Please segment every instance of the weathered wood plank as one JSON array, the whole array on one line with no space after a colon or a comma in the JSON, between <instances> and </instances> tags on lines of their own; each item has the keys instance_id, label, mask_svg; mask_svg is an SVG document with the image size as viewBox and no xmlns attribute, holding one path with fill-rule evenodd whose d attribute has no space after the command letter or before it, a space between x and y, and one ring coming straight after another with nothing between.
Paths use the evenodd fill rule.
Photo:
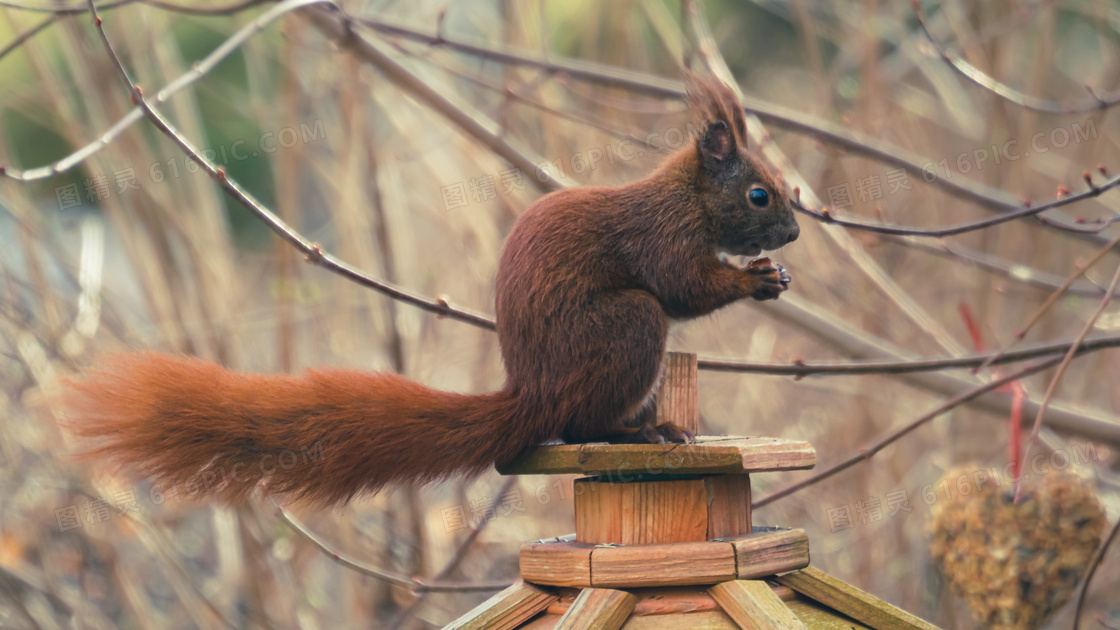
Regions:
<instances>
[{"instance_id":1,"label":"weathered wood plank","mask_svg":"<svg viewBox=\"0 0 1120 630\"><path fill-rule=\"evenodd\" d=\"M575 542L556 543L529 543L522 546L519 557L520 571L523 580L536 584L554 586L591 587L591 553L594 546Z\"/></svg>"},{"instance_id":2,"label":"weathered wood plank","mask_svg":"<svg viewBox=\"0 0 1120 630\"><path fill-rule=\"evenodd\" d=\"M602 475L602 481L633 481L664 475L699 474L739 474L755 472L812 468L816 460L815 449L806 441L759 437L699 436L697 443L648 445L638 444L617 444L547 445L530 450L498 469L501 474L558 474L581 473Z\"/></svg>"},{"instance_id":3,"label":"weathered wood plank","mask_svg":"<svg viewBox=\"0 0 1120 630\"><path fill-rule=\"evenodd\" d=\"M826 605L877 630L937 630L936 626L813 567L807 567L802 570L774 578L780 583L816 601Z\"/></svg>"},{"instance_id":4,"label":"weathered wood plank","mask_svg":"<svg viewBox=\"0 0 1120 630\"><path fill-rule=\"evenodd\" d=\"M506 630L516 628L546 608L558 598L557 594L522 581L519 581L484 602L458 619L444 627L444 630Z\"/></svg>"},{"instance_id":5,"label":"weathered wood plank","mask_svg":"<svg viewBox=\"0 0 1120 630\"><path fill-rule=\"evenodd\" d=\"M579 462L579 452L583 445L577 444L549 444L530 449L522 453L512 461L506 464L496 466L497 471L503 475L550 474L573 473L581 473Z\"/></svg>"},{"instance_id":6,"label":"weathered wood plank","mask_svg":"<svg viewBox=\"0 0 1120 630\"><path fill-rule=\"evenodd\" d=\"M621 627L633 610L638 598L633 594L625 591L612 589L590 588L583 590L556 625L556 630L616 630Z\"/></svg>"},{"instance_id":7,"label":"weathered wood plank","mask_svg":"<svg viewBox=\"0 0 1120 630\"><path fill-rule=\"evenodd\" d=\"M748 580L807 567L810 561L808 536L803 529L776 529L771 532L759 527L760 531L749 536L734 538L730 540L736 555L737 577L741 580Z\"/></svg>"},{"instance_id":8,"label":"weathered wood plank","mask_svg":"<svg viewBox=\"0 0 1120 630\"><path fill-rule=\"evenodd\" d=\"M652 482L639 482L615 485L622 486L622 527L620 544L650 544L706 541L708 528L707 517L707 504L704 480L699 479L686 480L664 480Z\"/></svg>"},{"instance_id":9,"label":"weathered wood plank","mask_svg":"<svg viewBox=\"0 0 1120 630\"><path fill-rule=\"evenodd\" d=\"M599 546L592 549L591 564L591 585L598 587L642 587L711 584L734 579L735 573L734 549L729 542L698 542L690 543L656 544L625 546Z\"/></svg>"},{"instance_id":10,"label":"weathered wood plank","mask_svg":"<svg viewBox=\"0 0 1120 630\"><path fill-rule=\"evenodd\" d=\"M695 434L699 432L699 410L697 358L696 354L669 352L663 365L663 374L656 402L657 424L672 423Z\"/></svg>"},{"instance_id":11,"label":"weathered wood plank","mask_svg":"<svg viewBox=\"0 0 1120 630\"><path fill-rule=\"evenodd\" d=\"M744 630L806 630L805 626L786 606L766 582L755 580L735 580L711 586L708 591L715 600L732 619Z\"/></svg>"},{"instance_id":12,"label":"weathered wood plank","mask_svg":"<svg viewBox=\"0 0 1120 630\"><path fill-rule=\"evenodd\" d=\"M707 520L708 524L707 539L712 539L748 535L752 533L750 476L745 474L708 477L704 479L707 501Z\"/></svg>"},{"instance_id":13,"label":"weathered wood plank","mask_svg":"<svg viewBox=\"0 0 1120 630\"><path fill-rule=\"evenodd\" d=\"M722 610L708 592L706 586L680 586L674 587L643 588L637 591L638 600L631 614L631 618L637 616L690 613L703 611ZM545 614L562 616L572 604L579 591L574 589L560 589L560 598L548 606ZM782 602L788 602L799 597L804 598L785 586L767 583Z\"/></svg>"},{"instance_id":14,"label":"weathered wood plank","mask_svg":"<svg viewBox=\"0 0 1120 630\"><path fill-rule=\"evenodd\" d=\"M788 608L809 628L813 630L871 630L869 627L826 606L801 595L796 595L790 600L784 600Z\"/></svg>"},{"instance_id":15,"label":"weathered wood plank","mask_svg":"<svg viewBox=\"0 0 1120 630\"><path fill-rule=\"evenodd\" d=\"M721 610L711 610L687 614L661 614L638 617L632 615L622 627L622 630L679 630L683 628L690 630L740 630L737 624ZM548 614L535 619L523 628L523 630L553 630L560 619L560 615Z\"/></svg>"},{"instance_id":16,"label":"weathered wood plank","mask_svg":"<svg viewBox=\"0 0 1120 630\"><path fill-rule=\"evenodd\" d=\"M687 614L648 615L639 617L631 616L621 630L739 630L737 624L721 610L714 610Z\"/></svg>"},{"instance_id":17,"label":"weathered wood plank","mask_svg":"<svg viewBox=\"0 0 1120 630\"><path fill-rule=\"evenodd\" d=\"M584 587L589 586L616 587L643 587L710 584L736 579L752 579L805 567L809 561L807 536L803 530L755 528L756 533L749 536L708 541L633 545L607 544L597 545L566 540L530 543L522 546L520 560L522 578L529 582L550 586Z\"/></svg>"},{"instance_id":18,"label":"weathered wood plank","mask_svg":"<svg viewBox=\"0 0 1120 630\"><path fill-rule=\"evenodd\" d=\"M586 479L575 481L575 516L577 541L589 543L643 544L706 541L708 537L707 509L708 505L705 481L700 479L621 483L601 483Z\"/></svg>"},{"instance_id":19,"label":"weathered wood plank","mask_svg":"<svg viewBox=\"0 0 1120 630\"><path fill-rule=\"evenodd\" d=\"M580 478L573 482L574 507L576 531L576 541L595 544L604 543L622 543L622 508L623 492L621 483L602 483L596 478Z\"/></svg>"}]
</instances>

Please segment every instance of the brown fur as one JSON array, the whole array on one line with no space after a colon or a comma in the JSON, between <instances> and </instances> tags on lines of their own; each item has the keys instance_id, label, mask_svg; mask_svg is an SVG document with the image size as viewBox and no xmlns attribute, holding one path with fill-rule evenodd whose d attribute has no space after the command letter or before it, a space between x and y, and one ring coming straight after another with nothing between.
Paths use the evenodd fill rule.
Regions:
<instances>
[{"instance_id":1,"label":"brown fur","mask_svg":"<svg viewBox=\"0 0 1120 630\"><path fill-rule=\"evenodd\" d=\"M111 357L98 372L72 383L70 401L75 433L101 441L89 455L109 457L166 483L204 485L203 492L231 502L243 499L264 478L270 491L333 505L392 482L433 480L460 473L477 473L549 438L578 442L605 439L641 427L642 439L682 439L683 433L672 427L653 428L652 395L658 381L669 321L698 317L742 298L774 299L786 288L780 269L767 263L739 269L721 262L717 253L752 254L781 246L797 237L797 226L781 183L746 148L745 120L735 97L726 87L711 80L689 76L689 104L703 131L693 146L685 146L646 179L619 187L586 187L557 192L538 200L519 218L502 251L497 280L497 323L508 380L501 392L473 396L438 392L393 374L319 369L300 376L235 374L206 361L148 353ZM752 186L766 189L772 202L763 209L746 201ZM298 465L288 468L277 465L282 452L293 452ZM300 455L321 445L322 457L312 463Z\"/></svg>"}]
</instances>

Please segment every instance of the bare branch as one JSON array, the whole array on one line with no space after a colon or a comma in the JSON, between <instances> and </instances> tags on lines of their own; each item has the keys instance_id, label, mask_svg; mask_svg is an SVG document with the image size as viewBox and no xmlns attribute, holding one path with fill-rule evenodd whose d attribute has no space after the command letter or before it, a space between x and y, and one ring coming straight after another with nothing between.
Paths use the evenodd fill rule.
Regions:
<instances>
[{"instance_id":1,"label":"bare branch","mask_svg":"<svg viewBox=\"0 0 1120 630\"><path fill-rule=\"evenodd\" d=\"M133 4L143 4L167 11L200 16L211 15L226 15L233 14L255 5L264 3L270 0L244 0L226 5L215 6L211 7L172 3L159 0L114 0L97 6L97 11L105 11ZM67 6L58 6L52 7L27 5L9 0L0 0L0 7L37 13L48 13L56 16L85 14L90 11L88 4L84 3Z\"/></svg>"},{"instance_id":2,"label":"bare branch","mask_svg":"<svg viewBox=\"0 0 1120 630\"><path fill-rule=\"evenodd\" d=\"M145 115L166 135L171 139L229 194L258 217L276 233L305 255L307 262L320 266L357 283L424 310L476 325L482 328L494 329L494 321L482 315L450 306L446 300L425 298L376 279L323 251L320 245L309 240L274 214L237 183L226 176L225 171L208 160L159 113L144 97L141 89L133 83L100 26L99 19L94 11L95 23L119 73L127 84L132 99L141 115ZM304 6L323 2L325 0L289 0L272 10L284 9L268 22L283 13ZM257 20L252 26L259 29L256 24L266 23L267 14Z\"/></svg>"},{"instance_id":3,"label":"bare branch","mask_svg":"<svg viewBox=\"0 0 1120 630\"><path fill-rule=\"evenodd\" d=\"M164 103L172 96L204 76L214 67L248 40L285 14L298 9L317 4L327 4L333 6L333 0L284 0L273 7L239 30L203 59L193 65L192 69L167 85L149 100L157 106ZM139 107L135 107L95 140L77 151L52 164L25 170L0 166L0 174L16 180L25 182L43 179L68 171L96 153L113 141L132 125L144 117L144 113Z\"/></svg>"},{"instance_id":4,"label":"bare branch","mask_svg":"<svg viewBox=\"0 0 1120 630\"><path fill-rule=\"evenodd\" d=\"M26 30L17 36L2 49L0 49L0 59L2 59L7 55L28 41L42 31L55 22L55 16L49 16L36 25Z\"/></svg>"},{"instance_id":5,"label":"bare branch","mask_svg":"<svg viewBox=\"0 0 1120 630\"><path fill-rule=\"evenodd\" d=\"M1079 622L1083 609L1090 583L1102 561L1107 551L1115 540L1120 530L1120 519L1118 519L1111 529L1110 533L1103 544L1098 548L1090 562L1088 570L1083 582L1073 617L1074 621L1073 630L1078 630L1079 626Z\"/></svg>"},{"instance_id":6,"label":"bare branch","mask_svg":"<svg viewBox=\"0 0 1120 630\"><path fill-rule=\"evenodd\" d=\"M798 203L794 204L795 209L825 223L831 223L849 228L883 234L900 236L943 237L975 231L1028 216L1036 216L1043 212L1084 200L1096 197L1120 184L1120 174L1107 180L1102 184L1077 193L1062 196L1038 205L1022 205L992 217L964 222L951 226L940 228L923 228L857 220L842 219L826 208L819 210L811 210ZM1093 222L1071 223L1046 221L1046 224L1060 229L1082 234L1095 234L1101 232L1115 222L1120 221L1119 216Z\"/></svg>"},{"instance_id":7,"label":"bare branch","mask_svg":"<svg viewBox=\"0 0 1120 630\"><path fill-rule=\"evenodd\" d=\"M1019 197L974 181L946 178L929 167L933 161L861 132L853 130L746 95L741 99L746 112L753 114L765 123L814 137L852 153L905 170L909 176L918 178L959 198L976 203L986 209L1003 214L1025 209ZM431 34L376 18L355 17L356 22L386 35L401 37L499 62L525 66L572 78L626 89L638 93L664 98L683 98L684 91L679 82L663 78L586 61L568 59L550 55L547 59L507 47L490 47L436 34ZM1074 232L1084 232L1083 226L1056 211L1047 224L1062 227ZM1093 242L1104 243L1100 236L1090 231L1079 236Z\"/></svg>"},{"instance_id":8,"label":"bare branch","mask_svg":"<svg viewBox=\"0 0 1120 630\"><path fill-rule=\"evenodd\" d=\"M862 461L867 460L887 446L900 439L929 421L985 393L996 390L1010 383L1058 364L1062 358L1054 357L1033 366L1029 366L1018 371L971 389L954 397L930 411L891 432L843 460L803 480L788 486L752 503L752 508L757 509L826 479Z\"/></svg>"},{"instance_id":9,"label":"bare branch","mask_svg":"<svg viewBox=\"0 0 1120 630\"><path fill-rule=\"evenodd\" d=\"M1068 352L1074 347L1069 341L1034 346L1014 351L980 354L964 357L937 359L870 362L832 363L809 363L796 358L788 363L756 363L704 358L698 360L699 368L712 371L792 376L829 375L900 374L951 369L977 368L1011 363ZM1081 340L1074 350L1075 355L1113 347L1120 347L1120 335Z\"/></svg>"},{"instance_id":10,"label":"bare branch","mask_svg":"<svg viewBox=\"0 0 1120 630\"><path fill-rule=\"evenodd\" d=\"M301 537L309 542L333 561L346 568L363 575L420 593L441 592L492 592L501 590L509 586L511 582L476 583L446 581L441 577L431 580L408 576L384 570L364 562L352 558L334 548L288 512L280 504L273 502L277 517Z\"/></svg>"},{"instance_id":11,"label":"bare branch","mask_svg":"<svg viewBox=\"0 0 1120 630\"><path fill-rule=\"evenodd\" d=\"M1082 114L1106 109L1120 103L1120 91L1114 91L1098 96L1086 85L1086 91L1090 93L1090 98L1073 101L1055 101L1028 95L996 80L965 60L958 53L949 50L938 42L930 30L923 11L918 0L913 0L913 5L918 21L930 44L941 58L959 74L976 85L1015 105L1025 109L1044 113L1063 114Z\"/></svg>"},{"instance_id":12,"label":"bare branch","mask_svg":"<svg viewBox=\"0 0 1120 630\"><path fill-rule=\"evenodd\" d=\"M1075 343L1064 356L1048 386L1032 427L1031 433L1027 440L1026 450L1024 454L1024 460L1028 460L1034 442L1038 439L1045 412L1051 402L1057 388L1072 361L1076 351L1076 347L1088 334L1095 327L1096 323L1111 300L1112 295L1120 284L1120 266L1118 266L1111 280L1105 295L1100 301L1097 309L1083 327L1079 334ZM1018 501L1022 488L1021 480L1016 487L1016 501Z\"/></svg>"},{"instance_id":13,"label":"bare branch","mask_svg":"<svg viewBox=\"0 0 1120 630\"><path fill-rule=\"evenodd\" d=\"M211 7L200 7L184 4L169 3L158 0L120 0L101 5L97 10L105 11L133 4L144 4L151 7L172 12L198 16L222 16L235 14L263 3L269 0L244 0L227 5ZM80 14L88 11L88 6L84 5L46 10L19 5L15 6L6 2L0 2L0 6L26 11L51 13L43 21L20 34L0 50L0 60L4 57L56 22L59 16Z\"/></svg>"},{"instance_id":14,"label":"bare branch","mask_svg":"<svg viewBox=\"0 0 1120 630\"><path fill-rule=\"evenodd\" d=\"M473 527L465 538L460 542L451 558L437 574L433 580L437 582L446 579L456 570L465 558L468 551L491 520L482 519ZM395 630L403 625L425 601L428 592L434 592L429 590L421 593L401 611L396 616L387 626L391 630ZM497 492L498 496L504 495L514 484L516 477L508 477Z\"/></svg>"},{"instance_id":15,"label":"bare branch","mask_svg":"<svg viewBox=\"0 0 1120 630\"><path fill-rule=\"evenodd\" d=\"M903 246L943 257L962 263L975 265L996 274L1026 285L1042 289L1053 290L1063 286L1069 278L1052 273L1046 272L947 240L932 241L915 237L901 236L886 236L887 241L896 243ZM1066 289L1067 294L1099 296L1104 293L1104 288L1084 279L1076 279Z\"/></svg>"}]
</instances>

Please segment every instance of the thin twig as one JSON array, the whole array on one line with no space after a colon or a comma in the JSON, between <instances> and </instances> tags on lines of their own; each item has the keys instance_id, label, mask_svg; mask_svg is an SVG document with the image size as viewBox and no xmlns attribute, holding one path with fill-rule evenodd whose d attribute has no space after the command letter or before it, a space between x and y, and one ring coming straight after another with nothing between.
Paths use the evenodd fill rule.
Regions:
<instances>
[{"instance_id":1,"label":"thin twig","mask_svg":"<svg viewBox=\"0 0 1120 630\"><path fill-rule=\"evenodd\" d=\"M292 11L318 4L334 5L333 0L284 0L271 8L228 38L203 59L192 65L192 69L165 86L150 99L157 106L162 104L177 92L199 80L226 57L274 21ZM54 163L25 170L16 169L10 166L0 166L0 175L23 182L41 180L71 170L96 153L107 146L133 124L144 118L144 112L137 105L108 129L87 145Z\"/></svg>"},{"instance_id":2,"label":"thin twig","mask_svg":"<svg viewBox=\"0 0 1120 630\"><path fill-rule=\"evenodd\" d=\"M1118 266L1105 294L1092 317L1088 320L1079 334L1075 343L1064 356L1046 391L1037 414L1030 434L1028 438L1024 455L1024 461L1028 460L1034 443L1038 439L1044 415L1062 378L1072 361L1076 348L1094 327L1100 316L1111 301L1112 294L1120 283L1120 266ZM1022 488L1021 480L1017 480L1015 497L1016 503L1020 499Z\"/></svg>"},{"instance_id":3,"label":"thin twig","mask_svg":"<svg viewBox=\"0 0 1120 630\"><path fill-rule=\"evenodd\" d=\"M996 80L962 58L958 53L948 50L937 41L930 30L918 0L912 0L913 7L919 23L929 42L941 58L960 75L982 88L1007 101L1025 109L1044 113L1063 114L1083 114L1106 109L1120 103L1120 91L1115 91L1100 95L1095 95L1087 85L1086 88L1092 98L1070 101L1055 101L1028 95Z\"/></svg>"},{"instance_id":4,"label":"thin twig","mask_svg":"<svg viewBox=\"0 0 1120 630\"><path fill-rule=\"evenodd\" d=\"M875 233L901 236L942 237L971 232L1025 217L1036 216L1043 212L1098 196L1120 184L1120 174L1081 192L1062 196L1038 205L1022 205L988 218L963 222L942 228L926 228L839 218L828 209L814 210L805 207L799 203L794 203L794 209L823 222ZM1081 234L1097 234L1116 222L1120 220L1120 215L1083 224L1045 223L1060 229ZM1085 227L1091 223L1092 227Z\"/></svg>"},{"instance_id":5,"label":"thin twig","mask_svg":"<svg viewBox=\"0 0 1120 630\"><path fill-rule=\"evenodd\" d=\"M1074 621L1073 630L1078 630L1079 626L1079 622L1083 609L1090 583L1097 569L1101 564L1108 549L1117 537L1120 527L1120 520L1119 518L1112 528L1109 535L1105 541L1097 550L1090 562L1088 571L1085 577L1074 613Z\"/></svg>"},{"instance_id":6,"label":"thin twig","mask_svg":"<svg viewBox=\"0 0 1120 630\"><path fill-rule=\"evenodd\" d=\"M298 534L335 562L346 568L381 581L405 588L417 593L440 592L492 592L501 590L509 586L511 582L469 583L463 582L448 582L441 575L431 580L408 576L384 570L364 562L352 558L336 549L321 538L277 503L273 501L278 518Z\"/></svg>"},{"instance_id":7,"label":"thin twig","mask_svg":"<svg viewBox=\"0 0 1120 630\"><path fill-rule=\"evenodd\" d=\"M320 245L309 240L278 217L233 180L227 177L225 171L207 159L184 137L147 101L142 92L129 77L99 23L98 29L119 73L127 84L132 100L147 117L166 135L171 139L229 194L245 207L251 211L277 234L305 255L307 262L317 265L362 285L424 310L484 328L494 329L494 322L481 314L450 306L446 300L439 299L431 300L376 279L325 252ZM279 5L272 10L284 8L288 11L301 6L319 3L323 0L287 0L293 4L286 7ZM95 23L100 20L94 12ZM265 20L267 16L262 16L257 22Z\"/></svg>"},{"instance_id":8,"label":"thin twig","mask_svg":"<svg viewBox=\"0 0 1120 630\"><path fill-rule=\"evenodd\" d=\"M144 4L167 11L203 16L208 15L226 15L235 13L254 5L272 0L243 0L226 5L211 7L172 3L159 0L114 0L96 6L98 12L106 11L132 4ZM37 13L48 13L56 16L67 15L78 15L90 12L89 3L84 3L67 6L42 6L26 5L7 0L0 0L0 7Z\"/></svg>"},{"instance_id":9,"label":"thin twig","mask_svg":"<svg viewBox=\"0 0 1120 630\"><path fill-rule=\"evenodd\" d=\"M905 247L940 256L957 262L974 265L1014 281L1038 288L1052 291L1064 284L1068 277L1043 271L944 239L936 241L904 236L887 236L883 238L887 242L893 242ZM1067 288L1066 294L1101 296L1104 288L1087 280L1079 279Z\"/></svg>"},{"instance_id":10,"label":"thin twig","mask_svg":"<svg viewBox=\"0 0 1120 630\"><path fill-rule=\"evenodd\" d=\"M937 407L878 439L870 445L860 448L858 452L839 462L803 480L788 486L752 503L752 509L757 509L826 479L862 461L866 461L887 446L898 440L929 421L987 392L996 390L1008 384L1053 366L1063 360L1058 357L1052 357L1036 365L1030 366L957 395Z\"/></svg>"},{"instance_id":11,"label":"thin twig","mask_svg":"<svg viewBox=\"0 0 1120 630\"><path fill-rule=\"evenodd\" d=\"M1120 244L1120 235L1117 235L1113 240L1097 250L1086 262L1078 267L1047 299L1036 311L1021 330L1017 332L1015 336L1020 339L1024 338L1045 313L1069 288L1073 283L1083 275L1117 245ZM1109 292L1105 292L1105 297L1109 296Z\"/></svg>"},{"instance_id":12,"label":"thin twig","mask_svg":"<svg viewBox=\"0 0 1120 630\"><path fill-rule=\"evenodd\" d=\"M901 374L952 369L978 368L1021 361L1069 352L1072 342L1057 342L1028 347L1013 351L978 354L970 356L939 359L928 359L872 362L814 363L796 359L786 363L743 362L739 361L702 358L698 360L699 369L724 372L747 373L803 377L813 375L842 375ZM1120 347L1120 335L1084 339L1076 350L1077 354L1113 347Z\"/></svg>"},{"instance_id":13,"label":"thin twig","mask_svg":"<svg viewBox=\"0 0 1120 630\"><path fill-rule=\"evenodd\" d=\"M1028 320L1024 327L1015 333L1015 340L1010 347L1025 338L1029 332L1049 309L1069 288L1077 280L1108 253L1115 246L1120 243L1120 235L1117 235L1114 239L1096 251L1084 264L1079 266L1061 285L1050 294L1043 304L1039 306ZM999 359L1001 353L997 353L977 369L982 369ZM1105 293L1106 297L1111 293Z\"/></svg>"},{"instance_id":14,"label":"thin twig","mask_svg":"<svg viewBox=\"0 0 1120 630\"><path fill-rule=\"evenodd\" d=\"M0 59L2 59L8 54L22 45L43 30L55 22L55 16L48 16L39 23L16 36L10 43L0 50Z\"/></svg>"},{"instance_id":15,"label":"thin twig","mask_svg":"<svg viewBox=\"0 0 1120 630\"><path fill-rule=\"evenodd\" d=\"M460 542L452 556L435 577L434 581L444 580L457 569L465 558L467 553L482 532L493 519L481 519L471 530L465 538ZM386 626L391 630L395 630L403 625L425 601L428 591L420 592L418 596L396 615L394 619ZM498 496L504 495L516 481L516 477L508 477L498 491Z\"/></svg>"},{"instance_id":16,"label":"thin twig","mask_svg":"<svg viewBox=\"0 0 1120 630\"><path fill-rule=\"evenodd\" d=\"M234 14L272 0L244 0L227 5L211 7L204 7L163 2L158 0L121 0L100 5L97 10L104 11L134 4L142 4L166 11L197 16L226 16ZM0 2L0 6L21 10L51 13L43 21L17 36L0 51L0 60L4 57L56 22L59 16L82 14L88 12L88 6L84 5L67 8L59 8L42 11L23 6L13 6Z\"/></svg>"}]
</instances>

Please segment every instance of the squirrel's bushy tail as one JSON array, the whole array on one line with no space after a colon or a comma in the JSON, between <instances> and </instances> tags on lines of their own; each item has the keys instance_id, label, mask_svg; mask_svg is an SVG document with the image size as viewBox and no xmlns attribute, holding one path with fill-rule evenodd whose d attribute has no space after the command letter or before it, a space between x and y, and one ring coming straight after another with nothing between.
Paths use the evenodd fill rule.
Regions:
<instances>
[{"instance_id":1,"label":"squirrel's bushy tail","mask_svg":"<svg viewBox=\"0 0 1120 630\"><path fill-rule=\"evenodd\" d=\"M271 493L303 498L319 504L336 504L396 481L431 481L458 473L477 474L496 461L504 462L541 438L517 433L516 399L506 391L473 396L436 391L394 374L333 369L310 370L299 376L234 373L206 360L152 353L106 356L100 367L86 377L73 379L66 385L67 426L73 434L98 440L83 457L105 457L164 484L163 492L176 485L192 495L205 494L231 504L247 497L262 479Z\"/></svg>"}]
</instances>

